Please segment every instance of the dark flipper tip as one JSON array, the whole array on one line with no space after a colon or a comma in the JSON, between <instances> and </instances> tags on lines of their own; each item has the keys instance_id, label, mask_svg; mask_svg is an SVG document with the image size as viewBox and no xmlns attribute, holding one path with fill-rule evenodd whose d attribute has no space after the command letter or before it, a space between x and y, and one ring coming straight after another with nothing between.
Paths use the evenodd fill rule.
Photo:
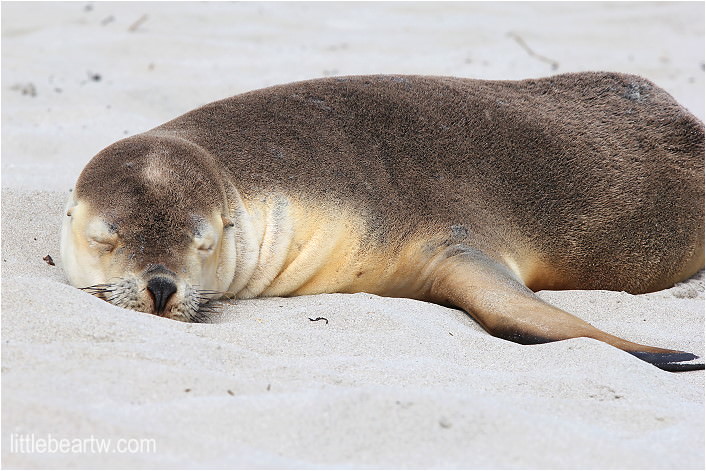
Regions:
<instances>
[{"instance_id":1,"label":"dark flipper tip","mask_svg":"<svg viewBox=\"0 0 706 471\"><path fill-rule=\"evenodd\" d=\"M689 371L704 370L704 363L683 363L700 358L693 354L685 352L663 353L635 352L629 352L629 353L642 360L652 364L657 367L663 370L672 372Z\"/></svg>"}]
</instances>

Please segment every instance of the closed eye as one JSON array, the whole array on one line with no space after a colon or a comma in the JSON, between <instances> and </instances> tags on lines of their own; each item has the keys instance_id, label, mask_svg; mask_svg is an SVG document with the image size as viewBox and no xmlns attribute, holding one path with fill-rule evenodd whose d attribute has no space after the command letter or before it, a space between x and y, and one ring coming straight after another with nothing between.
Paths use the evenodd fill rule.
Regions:
<instances>
[{"instance_id":1,"label":"closed eye","mask_svg":"<svg viewBox=\"0 0 706 471\"><path fill-rule=\"evenodd\" d=\"M207 223L205 219L200 218L198 222L193 229L192 238L193 236L193 247L195 247L201 255L207 255L213 252L219 239L218 233L211 224Z\"/></svg>"},{"instance_id":2,"label":"closed eye","mask_svg":"<svg viewBox=\"0 0 706 471\"><path fill-rule=\"evenodd\" d=\"M88 242L89 247L99 251L105 253L111 252L117 245L116 241L99 240L95 239L89 239Z\"/></svg>"},{"instance_id":3,"label":"closed eye","mask_svg":"<svg viewBox=\"0 0 706 471\"><path fill-rule=\"evenodd\" d=\"M215 240L211 237L200 237L195 240L195 244L197 249L200 253L205 254L212 252L215 246Z\"/></svg>"}]
</instances>

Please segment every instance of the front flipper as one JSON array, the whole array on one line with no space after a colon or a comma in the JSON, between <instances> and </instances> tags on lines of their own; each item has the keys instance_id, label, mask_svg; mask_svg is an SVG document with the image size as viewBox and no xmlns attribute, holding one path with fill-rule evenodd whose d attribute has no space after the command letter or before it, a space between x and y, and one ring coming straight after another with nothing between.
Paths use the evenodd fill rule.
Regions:
<instances>
[{"instance_id":1,"label":"front flipper","mask_svg":"<svg viewBox=\"0 0 706 471\"><path fill-rule=\"evenodd\" d=\"M521 344L538 344L579 337L588 337L610 344L662 369L669 371L683 371L704 369L704 364L684 363L699 358L689 353L637 344L609 334L570 314L543 301L521 282L508 268L475 249L465 246L450 248L448 255L437 267L430 277L430 299L435 302L460 307L470 314L486 331L495 336Z\"/></svg>"}]
</instances>

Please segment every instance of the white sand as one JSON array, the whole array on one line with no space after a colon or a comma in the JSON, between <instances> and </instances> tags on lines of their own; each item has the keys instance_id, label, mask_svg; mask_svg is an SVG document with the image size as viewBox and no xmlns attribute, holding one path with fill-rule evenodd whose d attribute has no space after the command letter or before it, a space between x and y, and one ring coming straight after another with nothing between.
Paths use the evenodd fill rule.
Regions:
<instances>
[{"instance_id":1,"label":"white sand","mask_svg":"<svg viewBox=\"0 0 706 471\"><path fill-rule=\"evenodd\" d=\"M538 77L556 72L596 69L640 73L664 87L703 120L704 114L704 4L461 4L190 4L93 4L89 12L84 3L2 4L2 463L4 467L377 467L704 468L704 372L667 373L602 343L584 338L527 348L491 337L462 312L416 301L381 298L365 294L254 300L227 306L213 324L190 325L116 308L66 285L58 257L58 232L66 193L91 155L122 136L146 130L205 102L268 85L330 74L418 73L490 78ZM668 291L639 296L610 292L542 292L544 298L603 329L632 340L704 354L704 274ZM154 439L155 451L128 453L20 453L18 439L57 439ZM508 33L518 33L535 52L559 63L558 69L526 52ZM49 253L58 264L50 267L41 259ZM128 28L144 15L148 18L132 32ZM323 316L329 323L308 321Z\"/></svg>"}]
</instances>

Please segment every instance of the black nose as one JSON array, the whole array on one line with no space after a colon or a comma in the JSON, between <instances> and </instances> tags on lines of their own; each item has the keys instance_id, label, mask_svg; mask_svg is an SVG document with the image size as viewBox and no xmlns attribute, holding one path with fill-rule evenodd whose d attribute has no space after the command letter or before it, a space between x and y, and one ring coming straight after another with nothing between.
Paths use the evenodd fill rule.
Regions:
<instances>
[{"instance_id":1,"label":"black nose","mask_svg":"<svg viewBox=\"0 0 706 471\"><path fill-rule=\"evenodd\" d=\"M151 294L154 300L155 313L162 313L170 296L176 292L177 288L174 282L168 278L160 277L155 277L147 282L147 288Z\"/></svg>"}]
</instances>

